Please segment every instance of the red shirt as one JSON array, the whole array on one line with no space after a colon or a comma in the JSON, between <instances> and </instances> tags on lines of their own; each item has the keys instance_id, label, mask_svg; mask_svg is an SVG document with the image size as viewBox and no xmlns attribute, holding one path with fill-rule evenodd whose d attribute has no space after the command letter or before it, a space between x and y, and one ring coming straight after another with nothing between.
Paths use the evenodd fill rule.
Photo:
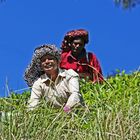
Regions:
<instances>
[{"instance_id":1,"label":"red shirt","mask_svg":"<svg viewBox=\"0 0 140 140\"><path fill-rule=\"evenodd\" d=\"M76 72L80 74L78 75L82 78L86 78L87 77L94 82L98 82L96 81L102 82L103 80L102 72L99 62L96 57L95 54L91 53L85 53L84 57L83 57L79 59L78 59L71 55L71 51L69 52L63 52L61 55L61 57L60 68L65 69L72 69L76 71Z\"/></svg>"}]
</instances>

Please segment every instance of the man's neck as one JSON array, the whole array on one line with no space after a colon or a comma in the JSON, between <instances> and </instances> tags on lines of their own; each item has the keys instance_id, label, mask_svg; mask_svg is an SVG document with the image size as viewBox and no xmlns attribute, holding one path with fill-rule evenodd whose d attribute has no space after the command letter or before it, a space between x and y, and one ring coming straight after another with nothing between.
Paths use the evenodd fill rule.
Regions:
<instances>
[{"instance_id":1,"label":"man's neck","mask_svg":"<svg viewBox=\"0 0 140 140\"><path fill-rule=\"evenodd\" d=\"M51 73L52 74L47 74L48 78L49 77L54 83L58 75L59 71L59 69L56 69L56 70Z\"/></svg>"},{"instance_id":2,"label":"man's neck","mask_svg":"<svg viewBox=\"0 0 140 140\"><path fill-rule=\"evenodd\" d=\"M71 54L74 58L79 59L84 58L82 57L86 56L86 50L84 49L79 53L71 53Z\"/></svg>"}]
</instances>

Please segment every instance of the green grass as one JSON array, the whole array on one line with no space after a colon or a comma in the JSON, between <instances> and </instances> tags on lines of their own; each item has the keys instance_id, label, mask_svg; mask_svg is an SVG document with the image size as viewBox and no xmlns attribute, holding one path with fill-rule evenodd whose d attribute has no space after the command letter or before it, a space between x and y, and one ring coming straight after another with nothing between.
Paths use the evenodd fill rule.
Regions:
<instances>
[{"instance_id":1,"label":"green grass","mask_svg":"<svg viewBox=\"0 0 140 140\"><path fill-rule=\"evenodd\" d=\"M113 77L108 78L102 85L96 84L94 85L88 82L82 81L80 82L81 90L87 107L81 108L74 108L71 113L68 114L64 113L62 109L53 109L45 104L43 99L40 107L32 111L27 112L26 108L26 104L28 99L30 95L29 91L22 94L18 94L12 93L10 98L0 98L0 111L5 112L0 121L0 140L139 140L140 138L140 72L135 72L129 75L122 72Z\"/></svg>"}]
</instances>

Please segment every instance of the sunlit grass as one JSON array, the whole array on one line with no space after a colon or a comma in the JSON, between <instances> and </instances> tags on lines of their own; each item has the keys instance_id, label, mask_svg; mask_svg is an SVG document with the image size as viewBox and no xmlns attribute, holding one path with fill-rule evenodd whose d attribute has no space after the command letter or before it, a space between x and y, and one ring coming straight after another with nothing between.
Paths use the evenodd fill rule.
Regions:
<instances>
[{"instance_id":1,"label":"sunlit grass","mask_svg":"<svg viewBox=\"0 0 140 140\"><path fill-rule=\"evenodd\" d=\"M0 98L0 111L2 112L1 116L0 127L0 139L3 140L126 140L140 140L140 73L138 72L128 75L123 72L113 77L110 77L106 82L101 85L97 84L93 85L89 82L81 81L80 85L81 87L81 93L83 94L86 105L84 108L74 108L71 113L68 114L64 113L62 109L53 109L47 106L43 99L40 107L32 111L27 111L26 104L31 92L24 92L22 95L13 93L10 98Z\"/></svg>"}]
</instances>

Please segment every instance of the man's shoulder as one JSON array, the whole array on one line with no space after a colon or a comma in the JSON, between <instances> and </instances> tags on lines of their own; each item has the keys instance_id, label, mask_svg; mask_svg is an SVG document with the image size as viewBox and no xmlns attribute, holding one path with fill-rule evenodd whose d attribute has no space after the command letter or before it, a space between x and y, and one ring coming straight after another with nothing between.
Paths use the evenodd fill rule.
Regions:
<instances>
[{"instance_id":1,"label":"man's shoulder","mask_svg":"<svg viewBox=\"0 0 140 140\"><path fill-rule=\"evenodd\" d=\"M98 59L97 58L94 52L87 52L87 56L90 60L94 59Z\"/></svg>"},{"instance_id":2,"label":"man's shoulder","mask_svg":"<svg viewBox=\"0 0 140 140\"><path fill-rule=\"evenodd\" d=\"M42 76L44 75L42 75L34 82L33 86L39 86L42 82Z\"/></svg>"},{"instance_id":3,"label":"man's shoulder","mask_svg":"<svg viewBox=\"0 0 140 140\"><path fill-rule=\"evenodd\" d=\"M41 77L40 77L33 83L40 83L41 79Z\"/></svg>"},{"instance_id":4,"label":"man's shoulder","mask_svg":"<svg viewBox=\"0 0 140 140\"><path fill-rule=\"evenodd\" d=\"M67 78L68 77L78 77L80 75L72 69L67 69L69 70L64 70L64 72Z\"/></svg>"},{"instance_id":5,"label":"man's shoulder","mask_svg":"<svg viewBox=\"0 0 140 140\"><path fill-rule=\"evenodd\" d=\"M96 54L93 52L87 52L87 56L88 55L94 56Z\"/></svg>"},{"instance_id":6,"label":"man's shoulder","mask_svg":"<svg viewBox=\"0 0 140 140\"><path fill-rule=\"evenodd\" d=\"M79 76L79 74L72 69L67 69L69 70L65 70L66 74L72 77L73 76Z\"/></svg>"}]
</instances>

